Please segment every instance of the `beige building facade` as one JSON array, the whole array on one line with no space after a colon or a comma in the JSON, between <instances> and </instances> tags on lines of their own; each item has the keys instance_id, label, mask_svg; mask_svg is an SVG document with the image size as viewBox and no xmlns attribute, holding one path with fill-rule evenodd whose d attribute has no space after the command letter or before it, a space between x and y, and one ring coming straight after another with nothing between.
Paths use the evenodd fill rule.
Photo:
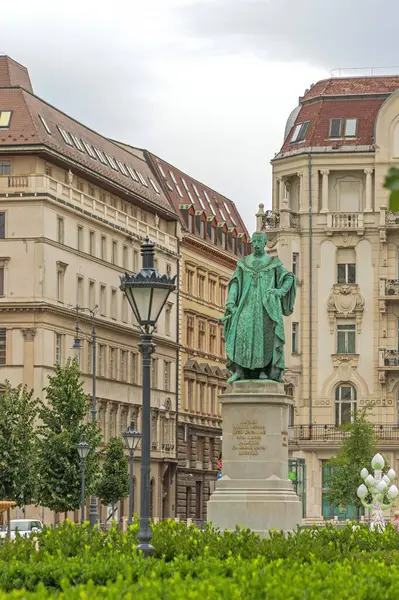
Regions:
<instances>
[{"instance_id":1,"label":"beige building facade","mask_svg":"<svg viewBox=\"0 0 399 600\"><path fill-rule=\"evenodd\" d=\"M1 56L0 64L0 380L8 379L14 386L23 383L34 390L35 396L44 399L43 389L55 363L62 364L76 353L73 349L77 319L82 347L79 358L86 393L91 394L92 378L91 317L86 309L94 309L97 338L97 417L105 442L126 430L132 418L141 429L141 363L138 349L139 331L127 302L119 288L119 278L125 271L132 272L141 268L140 245L148 235L155 244L157 268L162 272L176 274L178 266L177 218L146 161L132 155L35 96L26 69L8 57ZM156 350L153 356L152 395L151 511L153 517L161 518L175 515L177 452L176 448L177 376L178 353L177 334L177 293L172 293L155 333ZM140 453L138 449L135 465L135 511L139 509ZM52 522L53 514L28 506L28 515ZM118 518L127 515L128 501L120 502ZM101 507L101 521L105 522L108 516L107 507Z\"/></svg>"},{"instance_id":2,"label":"beige building facade","mask_svg":"<svg viewBox=\"0 0 399 600\"><path fill-rule=\"evenodd\" d=\"M354 516L353 506L331 506L323 497L327 472L326 461L338 451L343 433L337 427L350 420L353 409L372 405L371 416L380 449L397 472L399 467L399 261L399 218L388 210L388 193L382 186L389 167L399 165L399 77L356 77L322 81L307 90L288 120L282 148L272 161L273 175L273 207L266 212L261 204L257 217L257 228L266 230L269 236L269 251L278 253L285 265L294 271L298 284L297 300L293 315L285 321L287 367L285 381L287 392L294 397L294 407L290 416L290 456L302 464L301 476L305 479L305 513L308 518L348 518Z\"/></svg>"}]
</instances>

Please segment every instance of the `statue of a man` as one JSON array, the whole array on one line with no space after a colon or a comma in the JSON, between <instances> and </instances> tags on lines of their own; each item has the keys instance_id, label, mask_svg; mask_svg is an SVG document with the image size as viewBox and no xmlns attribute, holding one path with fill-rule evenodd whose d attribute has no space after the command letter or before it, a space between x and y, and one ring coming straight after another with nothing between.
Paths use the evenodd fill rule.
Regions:
<instances>
[{"instance_id":1,"label":"statue of a man","mask_svg":"<svg viewBox=\"0 0 399 600\"><path fill-rule=\"evenodd\" d=\"M285 342L283 318L292 314L296 295L296 277L286 269L277 257L270 257L265 251L268 236L263 232L255 232L252 237L253 253L239 260L235 271L229 284L225 315L222 319L224 323L224 338L226 343L227 367L233 372L228 384L241 379L268 379L281 382L284 369L284 346Z\"/></svg>"}]
</instances>

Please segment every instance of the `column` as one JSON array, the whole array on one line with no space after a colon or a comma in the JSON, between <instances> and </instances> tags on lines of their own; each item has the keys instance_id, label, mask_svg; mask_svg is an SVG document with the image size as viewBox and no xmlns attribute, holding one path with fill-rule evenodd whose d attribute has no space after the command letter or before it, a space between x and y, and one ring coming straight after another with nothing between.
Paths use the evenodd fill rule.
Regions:
<instances>
[{"instance_id":1,"label":"column","mask_svg":"<svg viewBox=\"0 0 399 600\"><path fill-rule=\"evenodd\" d=\"M283 177L279 177L277 180L279 183L279 189L278 202L277 211L280 210L283 205L284 201L285 189L285 181Z\"/></svg>"},{"instance_id":2,"label":"column","mask_svg":"<svg viewBox=\"0 0 399 600\"><path fill-rule=\"evenodd\" d=\"M301 213L305 212L304 202L303 185L303 172L298 172L297 175L299 179L299 213Z\"/></svg>"},{"instance_id":3,"label":"column","mask_svg":"<svg viewBox=\"0 0 399 600\"><path fill-rule=\"evenodd\" d=\"M372 204L372 177L373 169L364 169L364 172L366 176L365 202L365 205L364 212L371 212L373 211Z\"/></svg>"},{"instance_id":4,"label":"column","mask_svg":"<svg viewBox=\"0 0 399 600\"><path fill-rule=\"evenodd\" d=\"M325 213L329 212L328 203L328 178L330 171L328 170L321 170L320 172L322 176L322 204L321 213Z\"/></svg>"},{"instance_id":5,"label":"column","mask_svg":"<svg viewBox=\"0 0 399 600\"><path fill-rule=\"evenodd\" d=\"M34 388L34 340L36 333L36 328L29 328L27 329L21 329L24 340L24 356L23 363L24 361L23 374L23 383L27 386L29 390Z\"/></svg>"}]
</instances>

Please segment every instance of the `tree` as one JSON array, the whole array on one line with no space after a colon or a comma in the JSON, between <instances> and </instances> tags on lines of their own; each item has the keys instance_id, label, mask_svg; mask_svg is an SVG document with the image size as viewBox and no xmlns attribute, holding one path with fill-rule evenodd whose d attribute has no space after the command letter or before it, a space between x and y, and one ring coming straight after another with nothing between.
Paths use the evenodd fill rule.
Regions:
<instances>
[{"instance_id":1,"label":"tree","mask_svg":"<svg viewBox=\"0 0 399 600\"><path fill-rule=\"evenodd\" d=\"M358 509L362 506L356 492L358 487L361 482L360 472L363 467L369 468L372 459L376 452L375 439L372 425L367 419L368 408L353 413L353 422L341 426L341 429L349 433L344 440L336 457L331 458L327 463L330 468L330 473L327 479L327 484L328 488L325 496L328 501L336 505L343 505L352 504Z\"/></svg>"},{"instance_id":2,"label":"tree","mask_svg":"<svg viewBox=\"0 0 399 600\"><path fill-rule=\"evenodd\" d=\"M41 504L57 512L65 512L78 509L81 503L81 463L76 445L81 442L84 436L92 448L86 460L86 481L85 490L87 495L93 492L97 483L99 472L98 456L95 451L101 440L101 435L95 422L86 423L90 405L89 399L84 392L77 361L69 359L65 367L56 364L54 374L48 377L49 385L45 388L47 404L40 402L39 416L43 422L39 430L38 455L38 497Z\"/></svg>"},{"instance_id":3,"label":"tree","mask_svg":"<svg viewBox=\"0 0 399 600\"><path fill-rule=\"evenodd\" d=\"M384 183L384 187L390 190L389 205L389 210L393 212L399 212L399 169L392 166L389 170Z\"/></svg>"},{"instance_id":4,"label":"tree","mask_svg":"<svg viewBox=\"0 0 399 600\"><path fill-rule=\"evenodd\" d=\"M124 452L124 443L121 438L115 437L110 440L105 452L105 458L103 466L102 474L97 493L104 505L112 505L112 512L114 515L114 505L120 500L126 497L129 493L130 484L128 470L128 460Z\"/></svg>"},{"instance_id":5,"label":"tree","mask_svg":"<svg viewBox=\"0 0 399 600\"><path fill-rule=\"evenodd\" d=\"M13 500L20 506L32 503L35 499L35 494L37 471L36 459L37 437L36 420L38 412L38 400L33 398L33 391L28 391L27 386L20 385L14 389L7 380L0 396L0 499Z\"/></svg>"}]
</instances>

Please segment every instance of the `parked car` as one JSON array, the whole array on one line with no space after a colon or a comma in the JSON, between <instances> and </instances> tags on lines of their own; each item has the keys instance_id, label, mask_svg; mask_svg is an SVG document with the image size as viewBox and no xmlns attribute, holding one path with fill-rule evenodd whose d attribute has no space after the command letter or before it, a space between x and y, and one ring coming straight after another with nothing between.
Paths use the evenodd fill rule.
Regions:
<instances>
[{"instance_id":1,"label":"parked car","mask_svg":"<svg viewBox=\"0 0 399 600\"><path fill-rule=\"evenodd\" d=\"M11 520L11 539L15 539L16 535L16 530L18 533L21 537L29 537L32 533L39 532L43 529L43 525L41 521L37 520L25 519L17 519L15 520ZM0 538L6 538L8 531L8 524L6 524L0 532Z\"/></svg>"}]
</instances>

